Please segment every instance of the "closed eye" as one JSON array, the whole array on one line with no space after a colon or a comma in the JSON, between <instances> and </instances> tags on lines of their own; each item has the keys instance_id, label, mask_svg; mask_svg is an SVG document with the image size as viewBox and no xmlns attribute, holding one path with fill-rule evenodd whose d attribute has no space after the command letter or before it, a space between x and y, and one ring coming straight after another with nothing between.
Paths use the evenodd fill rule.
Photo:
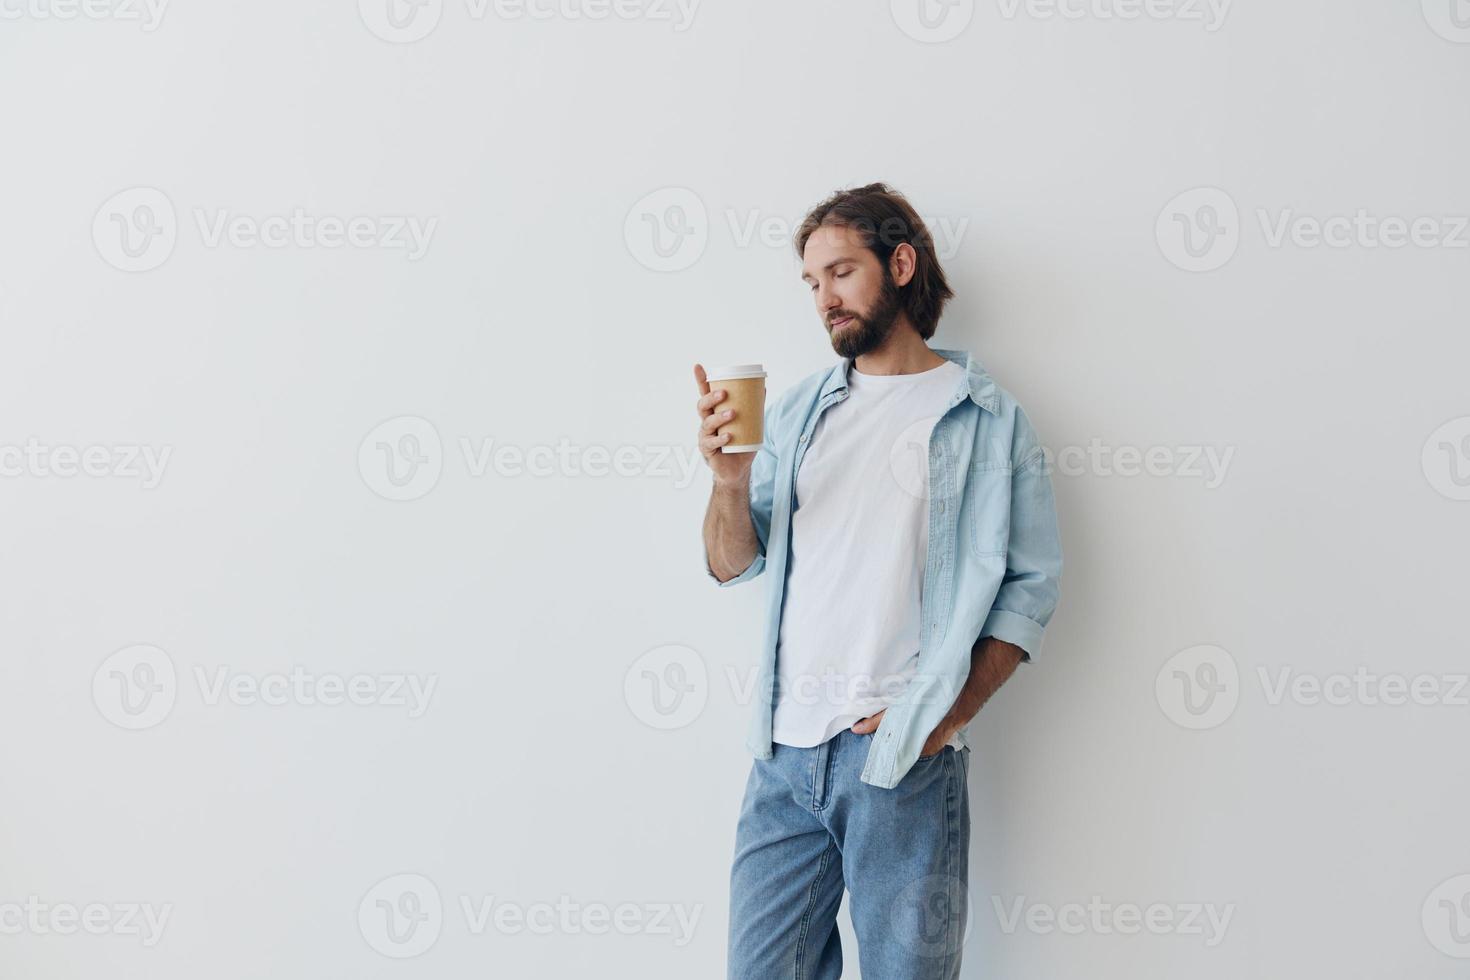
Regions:
<instances>
[{"instance_id":1,"label":"closed eye","mask_svg":"<svg viewBox=\"0 0 1470 980\"><path fill-rule=\"evenodd\" d=\"M848 277L851 274L851 270L836 274L835 278L839 279ZM814 281L810 286L811 291L815 291L817 289L817 285Z\"/></svg>"}]
</instances>

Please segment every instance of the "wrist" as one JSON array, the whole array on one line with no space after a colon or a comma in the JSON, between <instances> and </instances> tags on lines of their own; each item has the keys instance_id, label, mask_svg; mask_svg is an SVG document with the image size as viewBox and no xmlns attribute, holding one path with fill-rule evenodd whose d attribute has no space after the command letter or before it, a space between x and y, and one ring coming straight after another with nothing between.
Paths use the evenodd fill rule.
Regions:
<instances>
[{"instance_id":1,"label":"wrist","mask_svg":"<svg viewBox=\"0 0 1470 980\"><path fill-rule=\"evenodd\" d=\"M740 477L734 478L723 478L716 476L713 480L713 492L718 495L725 496L748 496L749 488L749 472Z\"/></svg>"}]
</instances>

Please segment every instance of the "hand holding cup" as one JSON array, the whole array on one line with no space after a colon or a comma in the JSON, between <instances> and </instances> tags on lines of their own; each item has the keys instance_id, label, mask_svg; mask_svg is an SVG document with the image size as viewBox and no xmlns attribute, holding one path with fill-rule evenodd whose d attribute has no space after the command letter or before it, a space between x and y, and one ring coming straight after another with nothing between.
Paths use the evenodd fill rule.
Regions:
<instances>
[{"instance_id":1,"label":"hand holding cup","mask_svg":"<svg viewBox=\"0 0 1470 980\"><path fill-rule=\"evenodd\" d=\"M694 373L700 395L695 407L700 418L699 448L717 483L747 483L754 458L763 440L764 374L759 365L739 365L707 373L701 364L694 364Z\"/></svg>"}]
</instances>

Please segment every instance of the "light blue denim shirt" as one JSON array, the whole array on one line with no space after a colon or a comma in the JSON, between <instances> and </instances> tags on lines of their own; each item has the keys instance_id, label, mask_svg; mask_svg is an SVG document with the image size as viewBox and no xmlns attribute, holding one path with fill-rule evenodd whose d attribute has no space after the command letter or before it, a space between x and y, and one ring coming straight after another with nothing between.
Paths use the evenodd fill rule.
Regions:
<instances>
[{"instance_id":1,"label":"light blue denim shirt","mask_svg":"<svg viewBox=\"0 0 1470 980\"><path fill-rule=\"evenodd\" d=\"M1022 648L1028 662L1039 651L1043 633L1058 600L1062 560L1053 494L1041 444L1016 400L989 377L978 360L963 351L935 349L935 353L964 366L967 372L931 433L929 444L929 535L921 600L922 630L916 675L883 716L871 744L860 780L883 789L896 786L921 754L924 743L950 709L969 675L972 649L979 638L992 636ZM821 413L848 397L849 358L836 366L810 375L766 404L763 444L752 463L749 505L760 548L753 562L738 577L720 583L705 560L705 574L722 586L733 586L770 571L753 709L745 745L758 760L771 758L777 650L788 563L796 476Z\"/></svg>"}]
</instances>

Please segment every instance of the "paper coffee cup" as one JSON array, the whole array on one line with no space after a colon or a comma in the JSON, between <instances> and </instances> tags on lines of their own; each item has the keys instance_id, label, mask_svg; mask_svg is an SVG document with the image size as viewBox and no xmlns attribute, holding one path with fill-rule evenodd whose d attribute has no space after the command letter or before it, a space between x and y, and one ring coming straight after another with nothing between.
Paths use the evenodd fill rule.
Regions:
<instances>
[{"instance_id":1,"label":"paper coffee cup","mask_svg":"<svg viewBox=\"0 0 1470 980\"><path fill-rule=\"evenodd\" d=\"M719 448L725 453L755 452L761 448L764 436L763 429L766 374L761 364L742 364L719 367L706 372L706 378L711 390L723 389L727 392L726 398L716 406L716 411L733 410L734 416L716 430L716 434L731 433L730 441Z\"/></svg>"}]
</instances>

